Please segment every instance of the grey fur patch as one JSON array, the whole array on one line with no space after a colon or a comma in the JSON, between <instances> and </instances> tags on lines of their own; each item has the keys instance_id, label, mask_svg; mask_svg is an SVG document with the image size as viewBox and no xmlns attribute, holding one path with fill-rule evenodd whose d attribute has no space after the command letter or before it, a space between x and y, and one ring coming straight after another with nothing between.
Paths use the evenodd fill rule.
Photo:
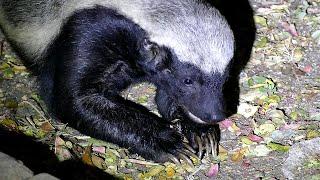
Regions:
<instances>
[{"instance_id":1,"label":"grey fur patch","mask_svg":"<svg viewBox=\"0 0 320 180\"><path fill-rule=\"evenodd\" d=\"M26 51L28 56L35 59L40 58L48 46L59 32L64 19L70 16L74 11L99 5L115 9L131 19L148 32L151 40L157 43L168 47L174 50L180 61L189 63L198 67L208 74L216 72L223 72L226 67L233 56L234 46L233 34L226 21L216 9L208 6L196 0L91 0L7 0L2 0L0 3L0 25L9 37L13 41Z\"/></svg>"}]
</instances>

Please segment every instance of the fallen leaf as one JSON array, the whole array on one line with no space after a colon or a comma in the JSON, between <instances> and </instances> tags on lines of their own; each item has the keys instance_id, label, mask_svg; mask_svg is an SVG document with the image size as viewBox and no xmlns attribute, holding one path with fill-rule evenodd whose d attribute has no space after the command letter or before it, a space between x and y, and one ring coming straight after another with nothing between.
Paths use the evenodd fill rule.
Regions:
<instances>
[{"instance_id":1,"label":"fallen leaf","mask_svg":"<svg viewBox=\"0 0 320 180\"><path fill-rule=\"evenodd\" d=\"M61 161L67 160L72 158L72 156L71 152L67 149L66 144L64 140L58 136L55 139L55 153L58 159Z\"/></svg>"},{"instance_id":2,"label":"fallen leaf","mask_svg":"<svg viewBox=\"0 0 320 180\"><path fill-rule=\"evenodd\" d=\"M137 102L141 104L147 103L148 99L149 99L148 96L144 96L146 95L138 97Z\"/></svg>"},{"instance_id":3,"label":"fallen leaf","mask_svg":"<svg viewBox=\"0 0 320 180\"><path fill-rule=\"evenodd\" d=\"M0 120L0 125L4 126L9 129L13 130L17 129L18 125L17 124L14 120L9 119L5 119L1 121Z\"/></svg>"},{"instance_id":4,"label":"fallen leaf","mask_svg":"<svg viewBox=\"0 0 320 180\"><path fill-rule=\"evenodd\" d=\"M240 99L244 101L241 102L250 102L260 98L266 95L264 92L261 92L257 90L253 89L254 90L250 90L244 94L240 94Z\"/></svg>"},{"instance_id":5,"label":"fallen leaf","mask_svg":"<svg viewBox=\"0 0 320 180\"><path fill-rule=\"evenodd\" d=\"M298 48L294 50L294 58L297 62L298 61L302 60L303 56L303 51L299 48Z\"/></svg>"},{"instance_id":6,"label":"fallen leaf","mask_svg":"<svg viewBox=\"0 0 320 180\"><path fill-rule=\"evenodd\" d=\"M271 142L266 145L273 150L282 152L286 152L289 151L290 147L291 146L287 146L280 144Z\"/></svg>"},{"instance_id":7,"label":"fallen leaf","mask_svg":"<svg viewBox=\"0 0 320 180\"><path fill-rule=\"evenodd\" d=\"M68 149L72 149L73 146L72 142L68 141L66 141L65 145Z\"/></svg>"},{"instance_id":8,"label":"fallen leaf","mask_svg":"<svg viewBox=\"0 0 320 180\"><path fill-rule=\"evenodd\" d=\"M303 71L307 73L311 73L313 69L311 65L308 65L304 67L303 70Z\"/></svg>"},{"instance_id":9,"label":"fallen leaf","mask_svg":"<svg viewBox=\"0 0 320 180\"><path fill-rule=\"evenodd\" d=\"M259 127L254 130L254 132L255 134L263 136L263 137L266 136L270 135L272 132L276 130L276 128L273 124L267 123L265 124L263 124L259 126Z\"/></svg>"},{"instance_id":10,"label":"fallen leaf","mask_svg":"<svg viewBox=\"0 0 320 180\"><path fill-rule=\"evenodd\" d=\"M254 143L248 138L249 137L243 136L241 137L240 138L241 142L247 145L250 145Z\"/></svg>"},{"instance_id":11,"label":"fallen leaf","mask_svg":"<svg viewBox=\"0 0 320 180\"><path fill-rule=\"evenodd\" d=\"M175 175L175 171L173 167L169 166L165 168L167 178L171 178Z\"/></svg>"},{"instance_id":12,"label":"fallen leaf","mask_svg":"<svg viewBox=\"0 0 320 180\"><path fill-rule=\"evenodd\" d=\"M285 141L292 140L298 136L298 131L293 130L289 129L290 130L276 130L270 135L270 139L271 138L273 142L280 143L284 142Z\"/></svg>"},{"instance_id":13,"label":"fallen leaf","mask_svg":"<svg viewBox=\"0 0 320 180\"><path fill-rule=\"evenodd\" d=\"M267 114L267 117L271 119L273 123L277 125L278 126L280 126L286 124L285 119L285 114L280 110L272 109L274 110L271 110L267 111L266 116Z\"/></svg>"},{"instance_id":14,"label":"fallen leaf","mask_svg":"<svg viewBox=\"0 0 320 180\"><path fill-rule=\"evenodd\" d=\"M223 146L219 145L219 153L228 153L227 148L226 150Z\"/></svg>"},{"instance_id":15,"label":"fallen leaf","mask_svg":"<svg viewBox=\"0 0 320 180\"><path fill-rule=\"evenodd\" d=\"M116 155L112 149L106 149L105 156L105 162L108 164L114 164L114 162L116 162L118 158L117 153Z\"/></svg>"},{"instance_id":16,"label":"fallen leaf","mask_svg":"<svg viewBox=\"0 0 320 180\"><path fill-rule=\"evenodd\" d=\"M152 177L159 174L159 173L165 169L165 167L160 165L156 166L155 166L150 169L150 171L147 171L149 172L143 174L143 175L145 178Z\"/></svg>"},{"instance_id":17,"label":"fallen leaf","mask_svg":"<svg viewBox=\"0 0 320 180\"><path fill-rule=\"evenodd\" d=\"M47 121L43 123L42 123L40 127L40 129L46 132L49 132L54 130L55 129L51 124L51 123Z\"/></svg>"},{"instance_id":18,"label":"fallen leaf","mask_svg":"<svg viewBox=\"0 0 320 180\"><path fill-rule=\"evenodd\" d=\"M318 137L320 137L320 131L316 130L308 130L307 133L306 137L308 140Z\"/></svg>"},{"instance_id":19,"label":"fallen leaf","mask_svg":"<svg viewBox=\"0 0 320 180\"><path fill-rule=\"evenodd\" d=\"M82 160L85 164L89 165L94 166L93 162L92 161L92 157L91 159L92 155L92 145L86 147L84 152L82 156Z\"/></svg>"},{"instance_id":20,"label":"fallen leaf","mask_svg":"<svg viewBox=\"0 0 320 180\"><path fill-rule=\"evenodd\" d=\"M105 154L106 150L106 148L102 146L94 146L92 149L92 151L97 152L103 154Z\"/></svg>"},{"instance_id":21,"label":"fallen leaf","mask_svg":"<svg viewBox=\"0 0 320 180\"><path fill-rule=\"evenodd\" d=\"M244 148L243 148L237 151L232 155L231 160L235 162L239 162L244 158L245 154L246 152L247 154L248 148L246 147Z\"/></svg>"},{"instance_id":22,"label":"fallen leaf","mask_svg":"<svg viewBox=\"0 0 320 180\"><path fill-rule=\"evenodd\" d=\"M238 135L242 134L241 133L240 129L234 122L231 127L228 128L229 131L237 134Z\"/></svg>"},{"instance_id":23,"label":"fallen leaf","mask_svg":"<svg viewBox=\"0 0 320 180\"><path fill-rule=\"evenodd\" d=\"M259 106L249 105L251 104L245 103L240 103L239 107L238 105L238 109L237 113L242 115L246 118L252 117L258 110Z\"/></svg>"},{"instance_id":24,"label":"fallen leaf","mask_svg":"<svg viewBox=\"0 0 320 180\"><path fill-rule=\"evenodd\" d=\"M261 39L256 42L255 47L258 48L262 48L266 46L268 42L268 41L267 37L262 37Z\"/></svg>"},{"instance_id":25,"label":"fallen leaf","mask_svg":"<svg viewBox=\"0 0 320 180\"><path fill-rule=\"evenodd\" d=\"M287 22L282 22L281 25L285 30L285 31L289 32L292 36L298 36L298 34L296 30L296 28L294 24L290 24Z\"/></svg>"},{"instance_id":26,"label":"fallen leaf","mask_svg":"<svg viewBox=\"0 0 320 180\"><path fill-rule=\"evenodd\" d=\"M294 109L289 115L290 118L295 121L303 119L305 119L309 118L309 116L306 110L297 108L298 109Z\"/></svg>"},{"instance_id":27,"label":"fallen leaf","mask_svg":"<svg viewBox=\"0 0 320 180\"><path fill-rule=\"evenodd\" d=\"M270 150L267 146L263 145L259 145L257 146L256 146L254 150L253 149L252 154L259 157L266 156L273 150Z\"/></svg>"},{"instance_id":28,"label":"fallen leaf","mask_svg":"<svg viewBox=\"0 0 320 180\"><path fill-rule=\"evenodd\" d=\"M241 165L246 168L250 167L251 164L249 160L243 160L242 164Z\"/></svg>"},{"instance_id":29,"label":"fallen leaf","mask_svg":"<svg viewBox=\"0 0 320 180\"><path fill-rule=\"evenodd\" d=\"M209 167L209 171L205 174L209 177L212 178L217 176L219 171L219 165L217 164L212 164L210 168Z\"/></svg>"},{"instance_id":30,"label":"fallen leaf","mask_svg":"<svg viewBox=\"0 0 320 180\"><path fill-rule=\"evenodd\" d=\"M18 108L18 103L15 99L9 98L4 101L4 106L10 109L14 109Z\"/></svg>"},{"instance_id":31,"label":"fallen leaf","mask_svg":"<svg viewBox=\"0 0 320 180\"><path fill-rule=\"evenodd\" d=\"M95 155L92 155L91 159L92 163L94 166L99 168L100 169L106 169L106 165L103 159L102 158Z\"/></svg>"},{"instance_id":32,"label":"fallen leaf","mask_svg":"<svg viewBox=\"0 0 320 180\"><path fill-rule=\"evenodd\" d=\"M249 134L248 137L251 141L259 143L264 140L263 139L263 138L259 136L253 134Z\"/></svg>"},{"instance_id":33,"label":"fallen leaf","mask_svg":"<svg viewBox=\"0 0 320 180\"><path fill-rule=\"evenodd\" d=\"M58 136L55 138L55 147L62 146L66 145L65 144L65 141L61 138Z\"/></svg>"},{"instance_id":34,"label":"fallen leaf","mask_svg":"<svg viewBox=\"0 0 320 180\"><path fill-rule=\"evenodd\" d=\"M220 145L219 144L219 148L218 159L221 161L225 161L228 157L228 152L225 148Z\"/></svg>"},{"instance_id":35,"label":"fallen leaf","mask_svg":"<svg viewBox=\"0 0 320 180\"><path fill-rule=\"evenodd\" d=\"M224 120L220 122L219 123L220 128L227 129L232 126L233 123L234 122L228 119L227 119L225 120Z\"/></svg>"},{"instance_id":36,"label":"fallen leaf","mask_svg":"<svg viewBox=\"0 0 320 180\"><path fill-rule=\"evenodd\" d=\"M267 25L267 19L261 16L254 16L254 19L255 23L260 25L264 27L268 26Z\"/></svg>"}]
</instances>

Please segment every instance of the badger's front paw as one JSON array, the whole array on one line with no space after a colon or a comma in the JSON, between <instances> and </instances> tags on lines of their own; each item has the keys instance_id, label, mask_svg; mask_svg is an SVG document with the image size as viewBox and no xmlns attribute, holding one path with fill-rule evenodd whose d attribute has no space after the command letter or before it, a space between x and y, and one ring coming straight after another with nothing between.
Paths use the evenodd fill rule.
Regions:
<instances>
[{"instance_id":1,"label":"badger's front paw","mask_svg":"<svg viewBox=\"0 0 320 180\"><path fill-rule=\"evenodd\" d=\"M218 125L204 125L192 123L190 122L191 123L187 123L181 124L182 132L189 142L189 143L194 150L195 154L196 152L199 158L203 158L204 155L209 156L210 154L214 157L216 157L218 153L218 146L220 139L220 130Z\"/></svg>"},{"instance_id":2,"label":"badger's front paw","mask_svg":"<svg viewBox=\"0 0 320 180\"><path fill-rule=\"evenodd\" d=\"M193 161L192 163L191 157L195 158L199 158L194 153L192 149L186 142L183 142L183 136L175 130L171 128L165 128L158 132L156 137L154 137L153 145L155 148L157 152L157 154L154 158L155 161L162 162L171 161L177 164L180 164L180 160L184 160L183 161L191 166L193 166Z\"/></svg>"}]
</instances>

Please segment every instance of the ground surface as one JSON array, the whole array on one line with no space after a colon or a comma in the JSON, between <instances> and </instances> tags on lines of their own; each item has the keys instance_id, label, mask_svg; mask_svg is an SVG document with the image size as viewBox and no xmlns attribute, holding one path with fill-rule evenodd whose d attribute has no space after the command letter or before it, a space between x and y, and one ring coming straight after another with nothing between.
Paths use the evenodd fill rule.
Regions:
<instances>
[{"instance_id":1,"label":"ground surface","mask_svg":"<svg viewBox=\"0 0 320 180\"><path fill-rule=\"evenodd\" d=\"M215 159L206 158L199 162L194 161L196 167L190 167L185 164L177 165L171 163L159 164L145 161L136 155L129 155L125 149L81 135L67 126L49 117L38 93L35 79L12 53L6 42L0 62L0 124L12 132L21 132L26 135L35 138L44 145L49 152L54 153L58 160L65 160L75 157L82 159L87 164L96 166L104 171L122 178L131 179L164 179L168 178L181 179L287 179L320 179L320 47L320 0L299 1L261 0L251 0L256 26L256 38L249 63L240 75L240 104L238 108L238 113L220 123L221 135L220 155ZM46 168L40 167L47 159L36 155L38 148L32 148L33 157L29 159L21 155L30 147L26 143L19 146L7 139L3 140L4 135L0 133L0 150L21 160L39 160L42 164L37 165L31 164L33 171L40 171ZM122 95L144 105L155 111L153 100L155 88L147 83L133 87Z\"/></svg>"}]
</instances>

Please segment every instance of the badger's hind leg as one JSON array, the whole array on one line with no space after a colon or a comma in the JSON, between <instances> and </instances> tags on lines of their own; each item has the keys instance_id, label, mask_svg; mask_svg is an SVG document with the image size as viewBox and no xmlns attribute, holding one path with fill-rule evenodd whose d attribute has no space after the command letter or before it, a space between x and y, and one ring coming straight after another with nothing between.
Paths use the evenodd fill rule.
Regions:
<instances>
[{"instance_id":1,"label":"badger's hind leg","mask_svg":"<svg viewBox=\"0 0 320 180\"><path fill-rule=\"evenodd\" d=\"M50 51L49 58L55 62L54 86L52 99L53 99L52 107L57 117L67 122L85 134L111 142L127 148L132 152L137 153L146 158L158 161L165 161L172 158L172 154L176 156L182 156L185 155L179 151L183 149L183 144L181 135L173 129L169 127L169 123L164 121L159 117L151 113L145 108L133 102L124 99L119 95L122 90L140 79L144 79L145 73L137 66L135 61L140 58L139 50L140 44L146 36L145 32L132 22L115 11L101 7L92 8L80 11L73 15L66 23L55 43Z\"/></svg>"}]
</instances>

